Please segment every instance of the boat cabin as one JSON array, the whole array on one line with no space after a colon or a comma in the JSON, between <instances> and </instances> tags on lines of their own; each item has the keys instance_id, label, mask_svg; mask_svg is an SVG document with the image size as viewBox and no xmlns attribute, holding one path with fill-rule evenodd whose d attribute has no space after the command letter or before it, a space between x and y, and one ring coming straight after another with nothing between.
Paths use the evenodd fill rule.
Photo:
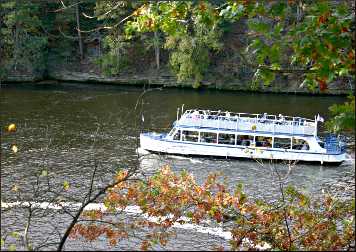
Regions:
<instances>
[{"instance_id":1,"label":"boat cabin","mask_svg":"<svg viewBox=\"0 0 356 252\"><path fill-rule=\"evenodd\" d=\"M258 114L238 113L203 110L187 110L174 124L173 128L167 136L167 139L184 142L191 142L205 144L216 144L220 145L269 148L300 150L306 151L311 150L325 152L324 145L317 136L317 121L299 117L293 117L280 115Z\"/></svg>"}]
</instances>

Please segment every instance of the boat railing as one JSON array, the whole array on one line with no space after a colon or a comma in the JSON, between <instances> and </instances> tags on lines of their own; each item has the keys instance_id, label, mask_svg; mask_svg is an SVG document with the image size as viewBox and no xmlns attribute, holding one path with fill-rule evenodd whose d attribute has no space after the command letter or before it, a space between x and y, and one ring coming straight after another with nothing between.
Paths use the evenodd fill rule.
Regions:
<instances>
[{"instance_id":1,"label":"boat railing","mask_svg":"<svg viewBox=\"0 0 356 252\"><path fill-rule=\"evenodd\" d=\"M223 114L219 111L193 110L187 110L181 117L177 124L181 125L195 127L202 127L232 130L255 131L261 131L265 132L310 135L316 135L316 126L315 121L306 118L286 116L279 115L257 114L241 113L223 112Z\"/></svg>"}]
</instances>

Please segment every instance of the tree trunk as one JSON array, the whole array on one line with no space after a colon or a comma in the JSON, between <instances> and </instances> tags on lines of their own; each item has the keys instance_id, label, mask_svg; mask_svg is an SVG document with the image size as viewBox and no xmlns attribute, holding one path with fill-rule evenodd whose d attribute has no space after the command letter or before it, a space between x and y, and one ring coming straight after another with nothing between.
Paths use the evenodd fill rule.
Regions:
<instances>
[{"instance_id":1,"label":"tree trunk","mask_svg":"<svg viewBox=\"0 0 356 252\"><path fill-rule=\"evenodd\" d=\"M159 40L158 31L155 31L154 34L154 45L155 51L156 67L158 71L160 68L160 53Z\"/></svg>"},{"instance_id":2,"label":"tree trunk","mask_svg":"<svg viewBox=\"0 0 356 252\"><path fill-rule=\"evenodd\" d=\"M18 61L19 43L19 28L18 13L18 9L20 5L19 2L19 0L16 0L15 11L15 16L16 20L15 27L15 36L14 59L14 69L16 72L17 68Z\"/></svg>"},{"instance_id":3,"label":"tree trunk","mask_svg":"<svg viewBox=\"0 0 356 252\"><path fill-rule=\"evenodd\" d=\"M302 6L303 4L301 0L298 2L297 9L297 21L298 23L301 22L301 21L303 17L303 11Z\"/></svg>"},{"instance_id":4,"label":"tree trunk","mask_svg":"<svg viewBox=\"0 0 356 252\"><path fill-rule=\"evenodd\" d=\"M80 23L79 8L79 4L77 4L75 8L76 12L77 32L78 30L78 38L79 48L80 58L82 61L84 57L83 50L83 44L81 34L80 27Z\"/></svg>"}]
</instances>

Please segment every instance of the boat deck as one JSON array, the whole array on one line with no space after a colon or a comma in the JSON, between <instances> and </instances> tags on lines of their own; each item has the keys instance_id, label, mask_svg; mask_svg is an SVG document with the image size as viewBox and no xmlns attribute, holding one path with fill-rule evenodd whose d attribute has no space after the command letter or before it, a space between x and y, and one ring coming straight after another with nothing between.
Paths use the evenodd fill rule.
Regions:
<instances>
[{"instance_id":1,"label":"boat deck","mask_svg":"<svg viewBox=\"0 0 356 252\"><path fill-rule=\"evenodd\" d=\"M273 134L276 132L280 134L299 135L316 135L317 131L316 124L316 120L299 117L293 117L280 115L260 114L239 113L215 111L203 110L186 110L179 120L177 122L177 126L187 127L212 128L220 130L252 131L261 132L269 132Z\"/></svg>"}]
</instances>

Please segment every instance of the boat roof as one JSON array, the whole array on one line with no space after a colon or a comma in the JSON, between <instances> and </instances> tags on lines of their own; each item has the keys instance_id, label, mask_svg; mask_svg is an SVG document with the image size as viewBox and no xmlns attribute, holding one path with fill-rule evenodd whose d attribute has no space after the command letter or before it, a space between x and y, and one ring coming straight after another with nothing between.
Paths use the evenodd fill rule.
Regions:
<instances>
[{"instance_id":1,"label":"boat roof","mask_svg":"<svg viewBox=\"0 0 356 252\"><path fill-rule=\"evenodd\" d=\"M286 116L281 114L275 115L265 113L261 114L243 113L239 113L220 110L216 111L196 109L190 109L185 111L177 121L175 126L185 128L183 127L203 128L220 131L226 130L229 131L237 131L258 132L268 134L281 134L294 135L317 136L317 117L313 120L308 118L293 116Z\"/></svg>"}]
</instances>

